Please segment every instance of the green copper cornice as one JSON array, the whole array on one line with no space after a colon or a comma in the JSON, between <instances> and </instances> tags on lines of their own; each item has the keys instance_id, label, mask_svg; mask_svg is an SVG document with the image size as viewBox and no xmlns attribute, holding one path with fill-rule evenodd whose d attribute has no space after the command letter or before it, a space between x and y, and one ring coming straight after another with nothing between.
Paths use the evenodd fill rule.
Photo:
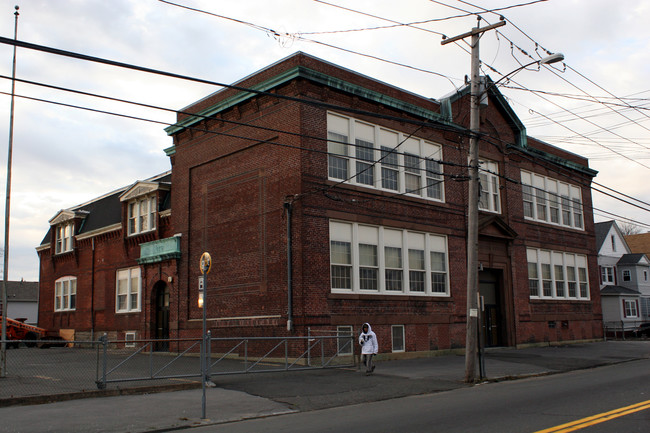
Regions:
<instances>
[{"instance_id":1,"label":"green copper cornice","mask_svg":"<svg viewBox=\"0 0 650 433\"><path fill-rule=\"evenodd\" d=\"M253 92L243 91L199 112L195 115L188 117L164 129L168 135L173 135L199 122L204 119L243 102L255 96L260 92L266 92L285 83L297 78L302 78L366 99L427 119L447 123L440 114L386 95L376 91L316 71L302 66L297 66L250 88Z\"/></svg>"},{"instance_id":2,"label":"green copper cornice","mask_svg":"<svg viewBox=\"0 0 650 433\"><path fill-rule=\"evenodd\" d=\"M584 174L594 178L597 175L598 171L577 163L535 148L530 147L522 148L516 147L518 151L526 153L536 159L542 159Z\"/></svg>"}]
</instances>

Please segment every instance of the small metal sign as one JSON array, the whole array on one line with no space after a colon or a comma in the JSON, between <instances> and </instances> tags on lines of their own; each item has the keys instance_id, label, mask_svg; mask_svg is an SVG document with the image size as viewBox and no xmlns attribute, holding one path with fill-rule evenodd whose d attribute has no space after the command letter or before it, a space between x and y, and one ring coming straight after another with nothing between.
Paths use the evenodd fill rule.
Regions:
<instances>
[{"instance_id":1,"label":"small metal sign","mask_svg":"<svg viewBox=\"0 0 650 433\"><path fill-rule=\"evenodd\" d=\"M209 253L208 252L204 252L201 257L200 260L200 267L201 273L206 274L210 272L211 264L211 257Z\"/></svg>"}]
</instances>

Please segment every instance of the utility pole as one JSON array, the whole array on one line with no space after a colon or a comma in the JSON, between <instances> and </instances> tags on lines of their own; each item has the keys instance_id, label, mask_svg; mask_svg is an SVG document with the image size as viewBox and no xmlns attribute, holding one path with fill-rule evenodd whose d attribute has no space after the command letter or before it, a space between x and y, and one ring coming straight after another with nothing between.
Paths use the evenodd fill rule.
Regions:
<instances>
[{"instance_id":1,"label":"utility pole","mask_svg":"<svg viewBox=\"0 0 650 433\"><path fill-rule=\"evenodd\" d=\"M0 343L0 378L6 378L6 364L7 366L6 353L7 323L7 293L8 271L9 245L9 229L10 207L11 177L12 160L13 138L14 114L15 85L16 65L16 45L14 45L13 52L12 81L9 134L7 169L5 218L4 231L3 277L2 290L2 317ZM15 14L14 41L17 41L17 34L19 10L19 6L15 6Z\"/></svg>"},{"instance_id":2,"label":"utility pole","mask_svg":"<svg viewBox=\"0 0 650 433\"><path fill-rule=\"evenodd\" d=\"M476 381L478 360L478 264L478 207L480 195L479 174L479 148L478 144L480 131L479 115L480 91L480 74L479 41L484 32L506 25L505 21L479 28L481 18L478 17L479 24L469 32L450 38L445 39L441 42L442 46L471 36L471 53L470 122L469 165L468 171L469 179L468 196L467 259L467 314L465 360L465 382L472 383Z\"/></svg>"}]
</instances>

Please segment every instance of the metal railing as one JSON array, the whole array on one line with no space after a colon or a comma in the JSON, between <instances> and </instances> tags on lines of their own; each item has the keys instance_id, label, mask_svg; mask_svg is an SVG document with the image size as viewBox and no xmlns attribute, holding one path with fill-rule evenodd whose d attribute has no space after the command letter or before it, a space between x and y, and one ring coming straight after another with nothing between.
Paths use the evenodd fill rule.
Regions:
<instances>
[{"instance_id":1,"label":"metal railing","mask_svg":"<svg viewBox=\"0 0 650 433\"><path fill-rule=\"evenodd\" d=\"M611 338L624 340L631 337L635 338L640 336L639 329L640 325L647 323L649 322L645 320L622 320L618 321L609 321L603 323L604 335L605 339Z\"/></svg>"},{"instance_id":2,"label":"metal railing","mask_svg":"<svg viewBox=\"0 0 650 433\"><path fill-rule=\"evenodd\" d=\"M75 394L96 392L117 385L121 387L164 386L195 386L201 382L202 373L200 351L202 339L128 340L113 340L103 337L98 340L54 341L39 341L35 348L32 341L6 341L12 345L7 351L7 377L0 379L0 406L15 398L32 397L71 393ZM301 337L267 337L211 338L206 346L206 380L219 375L293 371L347 367L355 366L353 338L349 336L331 335L310 336Z\"/></svg>"},{"instance_id":3,"label":"metal railing","mask_svg":"<svg viewBox=\"0 0 650 433\"><path fill-rule=\"evenodd\" d=\"M211 338L208 353L208 360L218 356L217 360L208 364L208 376L216 375L271 372L278 371L295 371L328 368L354 367L354 356L347 352L352 350L352 336L309 336L307 337L259 337L237 338ZM221 370L214 370L226 360L232 361L227 367ZM239 360L239 363L232 363L233 360ZM214 350L215 345L221 349ZM233 365L239 368L233 369Z\"/></svg>"},{"instance_id":4,"label":"metal railing","mask_svg":"<svg viewBox=\"0 0 650 433\"><path fill-rule=\"evenodd\" d=\"M170 361L154 350L156 344L160 344L161 340L112 340L102 337L99 342L101 347L98 353L98 369L96 384L99 389L105 389L107 384L114 383L152 380L201 378L202 370L199 353L205 353L207 370L204 376L208 382L212 376L235 374L309 370L327 368L338 368L354 366L354 356L347 353L353 351L352 336L313 336L309 337L262 337L210 338L205 352L201 352L202 339L183 340L175 339L165 340L169 346L175 346L180 349ZM130 353L124 353L129 349L126 345L133 345ZM168 362L159 362L164 358Z\"/></svg>"}]
</instances>

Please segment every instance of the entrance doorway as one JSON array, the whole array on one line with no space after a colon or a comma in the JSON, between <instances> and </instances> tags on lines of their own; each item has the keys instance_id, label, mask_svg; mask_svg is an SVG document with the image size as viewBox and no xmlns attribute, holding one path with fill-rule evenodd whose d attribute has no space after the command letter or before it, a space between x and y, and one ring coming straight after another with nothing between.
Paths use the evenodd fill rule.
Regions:
<instances>
[{"instance_id":1,"label":"entrance doorway","mask_svg":"<svg viewBox=\"0 0 650 433\"><path fill-rule=\"evenodd\" d=\"M484 346L489 347L502 346L505 339L504 335L505 329L504 325L503 327L500 291L501 283L501 271L493 270L484 270L479 273L479 293L481 297L483 307L481 321Z\"/></svg>"},{"instance_id":2,"label":"entrance doorway","mask_svg":"<svg viewBox=\"0 0 650 433\"><path fill-rule=\"evenodd\" d=\"M169 303L170 297L169 292L169 288L166 283L160 281L154 286L155 300L155 321L154 325L155 333L155 339L164 341L157 341L155 345L155 351L168 351L169 349L169 327Z\"/></svg>"}]
</instances>

